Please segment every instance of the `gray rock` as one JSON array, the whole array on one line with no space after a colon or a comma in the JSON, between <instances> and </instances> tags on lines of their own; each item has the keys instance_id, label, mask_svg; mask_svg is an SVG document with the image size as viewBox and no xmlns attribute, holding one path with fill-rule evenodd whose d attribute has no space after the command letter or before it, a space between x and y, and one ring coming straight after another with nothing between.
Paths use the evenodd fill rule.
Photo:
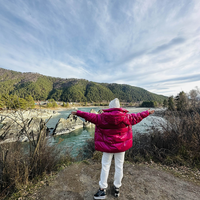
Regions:
<instances>
[{"instance_id":1,"label":"gray rock","mask_svg":"<svg viewBox=\"0 0 200 200\"><path fill-rule=\"evenodd\" d=\"M54 116L60 114L56 111L44 109L31 109L29 110L18 110L16 111L8 110L1 112L0 113L0 119L2 123L4 123L15 120L15 121L20 122L24 120L25 119L31 119L32 117L39 118L47 119L48 118L51 116Z\"/></svg>"},{"instance_id":2,"label":"gray rock","mask_svg":"<svg viewBox=\"0 0 200 200\"><path fill-rule=\"evenodd\" d=\"M35 118L30 119L32 120L27 119L23 122L18 122L10 121L2 125L4 126L0 129L0 139L1 139L0 143L5 143L18 141L22 142L26 142L30 140L36 140L39 133L42 127L44 126L43 131L45 131L47 135L48 130L43 119Z\"/></svg>"},{"instance_id":3,"label":"gray rock","mask_svg":"<svg viewBox=\"0 0 200 200\"><path fill-rule=\"evenodd\" d=\"M96 125L88 121L84 121L86 122L83 122L83 127L94 127ZM91 108L90 113L93 113L98 114L93 108L92 110Z\"/></svg>"},{"instance_id":4,"label":"gray rock","mask_svg":"<svg viewBox=\"0 0 200 200\"><path fill-rule=\"evenodd\" d=\"M74 115L70 114L67 119L61 118L59 120L53 132L53 135L59 135L69 133L72 131L76 130L74 129L82 128L83 126L83 121L78 117Z\"/></svg>"},{"instance_id":5,"label":"gray rock","mask_svg":"<svg viewBox=\"0 0 200 200\"><path fill-rule=\"evenodd\" d=\"M93 108L92 110L91 108L90 113L94 113L97 114L97 113Z\"/></svg>"},{"instance_id":6,"label":"gray rock","mask_svg":"<svg viewBox=\"0 0 200 200\"><path fill-rule=\"evenodd\" d=\"M98 111L98 114L104 113L103 112L102 108L101 110Z\"/></svg>"}]
</instances>

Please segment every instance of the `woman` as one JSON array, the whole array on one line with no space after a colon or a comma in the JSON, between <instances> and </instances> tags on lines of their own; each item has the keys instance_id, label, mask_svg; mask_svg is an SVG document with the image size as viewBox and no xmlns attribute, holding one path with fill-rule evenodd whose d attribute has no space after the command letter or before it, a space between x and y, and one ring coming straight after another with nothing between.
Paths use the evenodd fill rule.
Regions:
<instances>
[{"instance_id":1,"label":"woman","mask_svg":"<svg viewBox=\"0 0 200 200\"><path fill-rule=\"evenodd\" d=\"M97 114L80 111L81 110L71 112L71 114L79 116L83 118L87 121L94 123L96 125L95 130L95 134L94 138L95 144L95 150L103 152L102 161L102 166L99 184L100 187L98 191L94 196L94 199L106 199L106 189L108 186L107 181L109 173L112 158L114 155L115 163L114 188L115 192L115 196L118 197L119 195L119 189L121 186L121 181L123 177L123 167L125 151L132 147L132 125L139 123L143 119L149 115L154 113L154 110L150 111L150 110L135 114L128 114L128 111L126 109L120 108L120 103L118 98L116 98L109 103L109 109L104 109L102 114Z\"/></svg>"}]
</instances>

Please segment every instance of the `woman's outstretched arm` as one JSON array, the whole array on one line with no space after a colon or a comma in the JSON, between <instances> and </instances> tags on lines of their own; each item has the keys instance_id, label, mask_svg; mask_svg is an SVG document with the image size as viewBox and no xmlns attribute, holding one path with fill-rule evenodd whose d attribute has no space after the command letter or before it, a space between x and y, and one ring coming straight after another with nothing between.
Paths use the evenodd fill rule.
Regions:
<instances>
[{"instance_id":1,"label":"woman's outstretched arm","mask_svg":"<svg viewBox=\"0 0 200 200\"><path fill-rule=\"evenodd\" d=\"M93 123L96 124L98 123L98 114L86 112L78 110L76 111L72 111L71 114L79 116L85 119L85 120Z\"/></svg>"},{"instance_id":2,"label":"woman's outstretched arm","mask_svg":"<svg viewBox=\"0 0 200 200\"><path fill-rule=\"evenodd\" d=\"M153 114L155 110L149 110L151 109L144 111L136 114L134 113L129 114L129 120L130 124L134 125L138 123L151 114Z\"/></svg>"}]
</instances>

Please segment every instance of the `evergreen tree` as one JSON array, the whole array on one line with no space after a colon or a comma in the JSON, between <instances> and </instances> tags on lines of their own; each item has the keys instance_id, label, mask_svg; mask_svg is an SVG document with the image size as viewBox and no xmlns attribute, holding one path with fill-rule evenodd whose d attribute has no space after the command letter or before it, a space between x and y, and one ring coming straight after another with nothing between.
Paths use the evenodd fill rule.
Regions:
<instances>
[{"instance_id":1,"label":"evergreen tree","mask_svg":"<svg viewBox=\"0 0 200 200\"><path fill-rule=\"evenodd\" d=\"M5 105L3 101L3 99L1 95L0 96L0 108L3 108Z\"/></svg>"},{"instance_id":2,"label":"evergreen tree","mask_svg":"<svg viewBox=\"0 0 200 200\"><path fill-rule=\"evenodd\" d=\"M8 95L4 95L4 97L3 97L5 105L7 109L26 109L27 107L27 101L25 99L21 98L20 98L16 95L10 95L6 94Z\"/></svg>"},{"instance_id":3,"label":"evergreen tree","mask_svg":"<svg viewBox=\"0 0 200 200\"><path fill-rule=\"evenodd\" d=\"M168 104L167 100L165 98L163 102L163 107L165 107L166 108Z\"/></svg>"},{"instance_id":4,"label":"evergreen tree","mask_svg":"<svg viewBox=\"0 0 200 200\"><path fill-rule=\"evenodd\" d=\"M158 107L158 102L156 101L153 102L154 106L154 107Z\"/></svg>"},{"instance_id":5,"label":"evergreen tree","mask_svg":"<svg viewBox=\"0 0 200 200\"><path fill-rule=\"evenodd\" d=\"M46 107L48 108L52 108L53 107L52 103L47 103Z\"/></svg>"},{"instance_id":6,"label":"evergreen tree","mask_svg":"<svg viewBox=\"0 0 200 200\"><path fill-rule=\"evenodd\" d=\"M29 95L25 98L27 102L27 108L33 109L35 107L35 103L32 96L30 95Z\"/></svg>"},{"instance_id":7,"label":"evergreen tree","mask_svg":"<svg viewBox=\"0 0 200 200\"><path fill-rule=\"evenodd\" d=\"M173 96L172 96L168 98L168 110L174 111L175 109L175 105Z\"/></svg>"},{"instance_id":8,"label":"evergreen tree","mask_svg":"<svg viewBox=\"0 0 200 200\"><path fill-rule=\"evenodd\" d=\"M186 95L183 91L181 92L175 97L176 107L178 111L185 110L188 108L188 100Z\"/></svg>"},{"instance_id":9,"label":"evergreen tree","mask_svg":"<svg viewBox=\"0 0 200 200\"><path fill-rule=\"evenodd\" d=\"M144 101L141 105L141 107L155 107L155 102L151 101Z\"/></svg>"},{"instance_id":10,"label":"evergreen tree","mask_svg":"<svg viewBox=\"0 0 200 200\"><path fill-rule=\"evenodd\" d=\"M53 107L57 107L58 106L54 99L49 99L47 105L48 108Z\"/></svg>"},{"instance_id":11,"label":"evergreen tree","mask_svg":"<svg viewBox=\"0 0 200 200\"><path fill-rule=\"evenodd\" d=\"M58 105L55 101L51 103L53 104L52 105L54 108L58 106Z\"/></svg>"},{"instance_id":12,"label":"evergreen tree","mask_svg":"<svg viewBox=\"0 0 200 200\"><path fill-rule=\"evenodd\" d=\"M25 99L21 98L18 98L18 102L16 104L16 108L25 109L27 109L28 103Z\"/></svg>"}]
</instances>

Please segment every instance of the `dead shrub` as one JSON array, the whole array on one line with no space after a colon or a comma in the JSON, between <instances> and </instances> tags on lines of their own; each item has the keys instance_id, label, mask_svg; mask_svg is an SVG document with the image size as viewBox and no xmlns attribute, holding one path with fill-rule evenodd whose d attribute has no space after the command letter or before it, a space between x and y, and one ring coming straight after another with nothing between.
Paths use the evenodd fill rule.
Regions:
<instances>
[{"instance_id":1,"label":"dead shrub","mask_svg":"<svg viewBox=\"0 0 200 200\"><path fill-rule=\"evenodd\" d=\"M84 147L80 149L78 155L77 154L76 160L78 160L78 161L90 158L94 157L93 156L93 154L95 151L94 139L89 139L85 142L87 143L83 146Z\"/></svg>"},{"instance_id":2,"label":"dead shrub","mask_svg":"<svg viewBox=\"0 0 200 200\"><path fill-rule=\"evenodd\" d=\"M165 123L162 121L155 121L150 133L146 134L136 134L133 138L133 146L126 154L126 158L134 160L134 156L139 156L144 158L147 162L150 158L151 159L158 162L165 163L181 165L199 166L200 164L200 116L199 112L192 110L194 111L171 111L165 112Z\"/></svg>"},{"instance_id":3,"label":"dead shrub","mask_svg":"<svg viewBox=\"0 0 200 200\"><path fill-rule=\"evenodd\" d=\"M28 137L28 142L25 149L25 144L18 142L9 143L1 144L0 149L0 197L7 197L13 193L17 191L20 185L27 184L31 181L32 183L44 174L48 174L59 169L61 165L68 164L73 160L69 155L69 153L66 149L65 153L62 148L58 148L57 144L53 146L48 143L48 139L46 137L46 124L43 120L35 122L38 127L38 132L33 134L33 132L30 126L30 121L22 120L22 128L19 135ZM65 154L65 156L62 155Z\"/></svg>"}]
</instances>

